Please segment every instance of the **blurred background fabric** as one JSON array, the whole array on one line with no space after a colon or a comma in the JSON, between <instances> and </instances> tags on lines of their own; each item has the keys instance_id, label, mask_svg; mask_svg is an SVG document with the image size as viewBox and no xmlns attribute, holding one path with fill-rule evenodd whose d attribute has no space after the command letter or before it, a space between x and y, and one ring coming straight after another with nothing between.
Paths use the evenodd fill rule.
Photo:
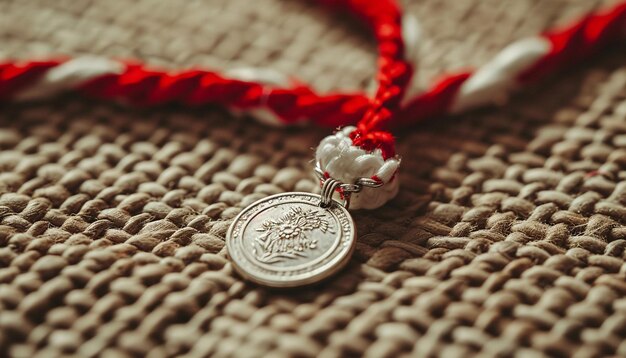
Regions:
<instances>
[{"instance_id":1,"label":"blurred background fabric","mask_svg":"<svg viewBox=\"0 0 626 358\"><path fill-rule=\"evenodd\" d=\"M398 132L398 153L404 157L399 197L379 210L354 212L359 237L355 256L346 270L319 286L289 290L270 290L247 283L235 275L225 252L224 235L233 217L253 201L282 191L319 191L312 169L313 147L329 130L312 128L275 129L211 108L188 109L175 106L144 109L94 101L70 95L51 102L0 105L0 355L38 357L61 356L286 356L510 356L626 356L626 51L619 45L590 62L528 89L506 105L461 116L434 120ZM13 59L92 54L140 61L170 69L197 67L220 69L255 66L277 69L312 84L317 90L365 90L372 84L376 58L374 42L357 20L307 1L247 0L137 1L4 0L0 4L0 57ZM510 42L577 18L590 10L616 1L574 0L424 0L405 3L406 11L416 16L425 31L419 77L424 86L446 71L479 66Z\"/></svg>"}]
</instances>

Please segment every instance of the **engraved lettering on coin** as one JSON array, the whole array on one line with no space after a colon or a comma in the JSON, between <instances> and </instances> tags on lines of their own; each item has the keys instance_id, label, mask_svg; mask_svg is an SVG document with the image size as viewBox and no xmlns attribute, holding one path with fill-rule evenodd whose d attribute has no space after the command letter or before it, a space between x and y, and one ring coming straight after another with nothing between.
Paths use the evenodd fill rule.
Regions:
<instances>
[{"instance_id":1,"label":"engraved lettering on coin","mask_svg":"<svg viewBox=\"0 0 626 358\"><path fill-rule=\"evenodd\" d=\"M309 232L316 230L326 233L334 233L323 209L304 209L300 207L291 207L289 211L277 219L268 219L261 224L261 227L256 229L256 231L263 233L256 238L256 247L254 251L257 259L263 263L273 263L288 259L294 259L298 257L307 257L307 251L316 249L318 240L309 236Z\"/></svg>"},{"instance_id":2,"label":"engraved lettering on coin","mask_svg":"<svg viewBox=\"0 0 626 358\"><path fill-rule=\"evenodd\" d=\"M227 233L226 240L229 255L235 268L241 275L254 282L275 287L291 287L317 282L333 274L348 262L355 245L355 229L353 221L346 209L335 201L327 208L320 208L320 195L308 193L284 193L262 199L245 208L234 220Z\"/></svg>"}]
</instances>

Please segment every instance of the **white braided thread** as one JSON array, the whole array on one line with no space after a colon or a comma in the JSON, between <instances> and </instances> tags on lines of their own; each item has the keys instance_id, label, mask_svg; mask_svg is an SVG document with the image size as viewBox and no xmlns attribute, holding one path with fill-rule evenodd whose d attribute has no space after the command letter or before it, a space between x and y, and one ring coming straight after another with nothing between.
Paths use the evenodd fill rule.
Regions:
<instances>
[{"instance_id":1,"label":"white braided thread","mask_svg":"<svg viewBox=\"0 0 626 358\"><path fill-rule=\"evenodd\" d=\"M36 100L54 96L65 92L70 89L79 87L83 84L95 78L109 74L120 74L125 70L126 66L121 62L94 56L85 56L72 59L61 64L47 71L37 82L30 84L16 95L15 99L19 101Z\"/></svg>"},{"instance_id":2,"label":"white braided thread","mask_svg":"<svg viewBox=\"0 0 626 358\"><path fill-rule=\"evenodd\" d=\"M40 78L17 93L13 98L18 101L38 100L55 96L81 86L96 78L111 74L122 74L127 66L122 62L95 56L84 56L68 60L49 70ZM224 75L230 78L267 84L269 86L288 86L290 82L289 77L273 69L261 68L239 68L226 71ZM258 108L245 111L229 108L235 116L249 115L264 124L272 126L283 126L284 122L271 110L264 108Z\"/></svg>"},{"instance_id":3,"label":"white braided thread","mask_svg":"<svg viewBox=\"0 0 626 358\"><path fill-rule=\"evenodd\" d=\"M225 72L225 76L231 78L251 82L262 83L266 85L263 101L266 101L271 87L276 86L287 87L291 82L289 77L282 73L272 69L264 68L245 67L228 70ZM238 117L249 115L261 123L275 127L284 126L285 124L272 110L262 107L244 110L234 108L230 108L229 111Z\"/></svg>"},{"instance_id":4,"label":"white braided thread","mask_svg":"<svg viewBox=\"0 0 626 358\"><path fill-rule=\"evenodd\" d=\"M414 72L407 85L405 92L401 101L401 106L407 105L411 99L423 92L423 88L419 86L417 73L421 47L421 43L423 36L423 32L418 21L413 15L405 14L402 18L402 36L405 48L405 60L412 65Z\"/></svg>"},{"instance_id":5,"label":"white braided thread","mask_svg":"<svg viewBox=\"0 0 626 358\"><path fill-rule=\"evenodd\" d=\"M551 43L543 37L532 37L517 41L506 47L491 60L471 75L461 86L457 95L450 108L450 112L457 113L488 104L502 102L506 100L511 91L518 87L517 77L543 57L547 55L551 48Z\"/></svg>"},{"instance_id":6,"label":"white braided thread","mask_svg":"<svg viewBox=\"0 0 626 358\"><path fill-rule=\"evenodd\" d=\"M384 161L380 149L369 153L358 147L353 145L349 135L357 128L350 126L324 138L320 143L316 151L316 158L322 170L328 173L330 177L348 184L354 183L360 178L370 178L374 176L383 181L384 185L378 188L372 188L364 187L361 192L351 195L350 209L374 209L383 205L397 194L399 187L399 181L396 174L400 164L398 158L390 158Z\"/></svg>"}]
</instances>

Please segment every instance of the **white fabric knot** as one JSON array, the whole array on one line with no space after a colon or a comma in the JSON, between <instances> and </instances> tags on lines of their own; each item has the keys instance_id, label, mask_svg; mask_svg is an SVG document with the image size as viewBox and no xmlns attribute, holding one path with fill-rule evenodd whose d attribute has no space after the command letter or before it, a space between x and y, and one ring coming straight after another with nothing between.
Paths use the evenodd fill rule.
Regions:
<instances>
[{"instance_id":1,"label":"white fabric knot","mask_svg":"<svg viewBox=\"0 0 626 358\"><path fill-rule=\"evenodd\" d=\"M331 177L344 183L350 184L354 183L360 178L370 178L375 177L385 183L381 187L375 188L364 187L361 192L351 195L350 209L374 209L383 205L397 194L399 187L399 182L397 175L400 162L396 157L384 159L380 150L368 152L354 145L349 135L357 128L349 126L323 139L316 150L316 157L321 169Z\"/></svg>"}]
</instances>

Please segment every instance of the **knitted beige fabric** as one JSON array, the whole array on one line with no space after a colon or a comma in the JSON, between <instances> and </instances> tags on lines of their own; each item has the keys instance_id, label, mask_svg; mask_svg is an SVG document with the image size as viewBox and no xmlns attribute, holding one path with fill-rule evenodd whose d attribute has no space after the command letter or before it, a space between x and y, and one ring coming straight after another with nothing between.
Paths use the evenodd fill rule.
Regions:
<instances>
[{"instance_id":1,"label":"knitted beige fabric","mask_svg":"<svg viewBox=\"0 0 626 358\"><path fill-rule=\"evenodd\" d=\"M211 109L162 108L143 110L90 101L73 96L46 103L22 105L4 104L0 109L0 356L32 357L83 356L295 357L502 356L626 356L626 51L621 47L584 66L525 92L505 106L423 124L399 133L398 152L404 156L399 197L381 209L354 213L359 235L355 257L344 272L316 287L275 292L246 282L235 275L224 248L224 234L232 219L243 207L267 195L291 190L318 191L311 169L312 148L328 129L273 129ZM368 88L375 68L374 46L362 27L348 18L303 1L237 0L156 1L150 0L71 1L17 0L0 2L0 56L18 58L57 54L99 54L112 57L138 58L155 65L176 68L199 66L218 68L265 65L300 77L320 90ZM425 0L406 5L421 21L425 32L421 73L424 83L443 71L483 63L508 42L573 18L598 5L599 1L523 0Z\"/></svg>"}]
</instances>

